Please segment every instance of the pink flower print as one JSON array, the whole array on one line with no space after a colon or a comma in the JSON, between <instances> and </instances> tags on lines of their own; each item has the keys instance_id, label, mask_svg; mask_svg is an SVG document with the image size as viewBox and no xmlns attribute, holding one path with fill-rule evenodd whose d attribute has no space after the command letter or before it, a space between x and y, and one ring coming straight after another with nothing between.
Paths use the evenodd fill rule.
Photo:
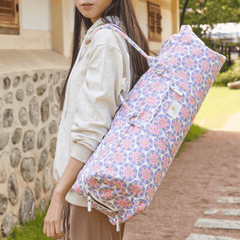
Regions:
<instances>
[{"instance_id":1,"label":"pink flower print","mask_svg":"<svg viewBox=\"0 0 240 240\"><path fill-rule=\"evenodd\" d=\"M183 58L183 63L184 67L190 70L194 70L196 67L197 62L192 56L188 55Z\"/></svg>"},{"instance_id":2,"label":"pink flower print","mask_svg":"<svg viewBox=\"0 0 240 240\"><path fill-rule=\"evenodd\" d=\"M171 67L175 68L178 67L181 61L180 58L176 57L170 57L172 58L168 59L168 63Z\"/></svg>"},{"instance_id":3,"label":"pink flower print","mask_svg":"<svg viewBox=\"0 0 240 240\"><path fill-rule=\"evenodd\" d=\"M216 63L213 67L212 73L214 77L216 77L218 73L219 69L217 64Z\"/></svg>"},{"instance_id":4,"label":"pink flower print","mask_svg":"<svg viewBox=\"0 0 240 240\"><path fill-rule=\"evenodd\" d=\"M148 138L147 137L143 137L139 139L139 145L144 149L149 148L150 144L150 142Z\"/></svg>"},{"instance_id":5,"label":"pink flower print","mask_svg":"<svg viewBox=\"0 0 240 240\"><path fill-rule=\"evenodd\" d=\"M215 52L209 49L207 52L207 54L206 54L208 58L212 61L216 61L217 55Z\"/></svg>"},{"instance_id":6,"label":"pink flower print","mask_svg":"<svg viewBox=\"0 0 240 240\"><path fill-rule=\"evenodd\" d=\"M150 167L146 165L143 165L139 170L138 176L140 180L146 184L150 183L152 180L153 175L152 171Z\"/></svg>"},{"instance_id":7,"label":"pink flower print","mask_svg":"<svg viewBox=\"0 0 240 240\"><path fill-rule=\"evenodd\" d=\"M143 203L139 204L136 206L136 208L135 212L138 213L143 212L145 209L145 207Z\"/></svg>"},{"instance_id":8,"label":"pink flower print","mask_svg":"<svg viewBox=\"0 0 240 240\"><path fill-rule=\"evenodd\" d=\"M151 125L150 128L150 132L154 134L160 133L159 132L159 127L156 125Z\"/></svg>"},{"instance_id":9,"label":"pink flower print","mask_svg":"<svg viewBox=\"0 0 240 240\"><path fill-rule=\"evenodd\" d=\"M115 134L112 134L108 135L108 136L106 140L109 144L110 143L114 141L115 139Z\"/></svg>"},{"instance_id":10,"label":"pink flower print","mask_svg":"<svg viewBox=\"0 0 240 240\"><path fill-rule=\"evenodd\" d=\"M189 43L191 41L191 37L188 35L184 35L186 36L183 36L182 40L186 43Z\"/></svg>"},{"instance_id":11,"label":"pink flower print","mask_svg":"<svg viewBox=\"0 0 240 240\"><path fill-rule=\"evenodd\" d=\"M105 199L111 199L113 196L112 191L108 189L103 190L103 193L102 194Z\"/></svg>"},{"instance_id":12,"label":"pink flower print","mask_svg":"<svg viewBox=\"0 0 240 240\"><path fill-rule=\"evenodd\" d=\"M163 160L163 168L166 170L169 166L170 165L170 161L169 157L166 156Z\"/></svg>"},{"instance_id":13,"label":"pink flower print","mask_svg":"<svg viewBox=\"0 0 240 240\"><path fill-rule=\"evenodd\" d=\"M157 152L153 151L152 151L148 154L147 159L147 161L150 166L154 168L157 168L159 164L159 154Z\"/></svg>"},{"instance_id":14,"label":"pink flower print","mask_svg":"<svg viewBox=\"0 0 240 240\"><path fill-rule=\"evenodd\" d=\"M93 188L95 188L99 186L99 182L93 178L89 178L88 181L88 185Z\"/></svg>"},{"instance_id":15,"label":"pink flower print","mask_svg":"<svg viewBox=\"0 0 240 240\"><path fill-rule=\"evenodd\" d=\"M134 141L135 143L134 139L130 138L127 138L127 137L123 139L121 143L121 147L124 149L129 150L131 150L133 145L134 145Z\"/></svg>"},{"instance_id":16,"label":"pink flower print","mask_svg":"<svg viewBox=\"0 0 240 240\"><path fill-rule=\"evenodd\" d=\"M130 181L134 179L136 177L137 171L135 167L133 165L129 164L125 164L124 166L120 168L120 173L124 179L126 179Z\"/></svg>"},{"instance_id":17,"label":"pink flower print","mask_svg":"<svg viewBox=\"0 0 240 240\"><path fill-rule=\"evenodd\" d=\"M126 156L123 155L127 155L122 152L117 152L113 155L112 160L113 162L117 164L122 164L125 160Z\"/></svg>"},{"instance_id":18,"label":"pink flower print","mask_svg":"<svg viewBox=\"0 0 240 240\"><path fill-rule=\"evenodd\" d=\"M175 92L173 94L173 99L177 101L179 101L183 98Z\"/></svg>"},{"instance_id":19,"label":"pink flower print","mask_svg":"<svg viewBox=\"0 0 240 240\"><path fill-rule=\"evenodd\" d=\"M132 186L132 191L134 195L139 195L141 192L141 186L139 185L136 185Z\"/></svg>"},{"instance_id":20,"label":"pink flower print","mask_svg":"<svg viewBox=\"0 0 240 240\"><path fill-rule=\"evenodd\" d=\"M145 84L146 86L146 80L141 80L140 84L139 82L139 87L142 88Z\"/></svg>"},{"instance_id":21,"label":"pink flower print","mask_svg":"<svg viewBox=\"0 0 240 240\"><path fill-rule=\"evenodd\" d=\"M153 197L155 192L155 189L153 185L151 184L148 188L146 192L146 196L150 201Z\"/></svg>"},{"instance_id":22,"label":"pink flower print","mask_svg":"<svg viewBox=\"0 0 240 240\"><path fill-rule=\"evenodd\" d=\"M153 89L156 91L162 91L164 88L163 84L159 83L154 83L153 85Z\"/></svg>"},{"instance_id":23,"label":"pink flower print","mask_svg":"<svg viewBox=\"0 0 240 240\"><path fill-rule=\"evenodd\" d=\"M167 149L166 146L165 142L162 140L157 140L155 144L156 149L160 151L162 153L166 152Z\"/></svg>"},{"instance_id":24,"label":"pink flower print","mask_svg":"<svg viewBox=\"0 0 240 240\"><path fill-rule=\"evenodd\" d=\"M155 97L150 97L152 96L148 97L145 99L145 103L151 107L155 105L157 100L156 99Z\"/></svg>"},{"instance_id":25,"label":"pink flower print","mask_svg":"<svg viewBox=\"0 0 240 240\"><path fill-rule=\"evenodd\" d=\"M98 172L100 168L101 167L97 164L93 166L93 172Z\"/></svg>"},{"instance_id":26,"label":"pink flower print","mask_svg":"<svg viewBox=\"0 0 240 240\"><path fill-rule=\"evenodd\" d=\"M206 86L208 90L212 85L212 80L210 76L208 78L207 76L206 82Z\"/></svg>"},{"instance_id":27,"label":"pink flower print","mask_svg":"<svg viewBox=\"0 0 240 240\"><path fill-rule=\"evenodd\" d=\"M129 194L133 196L138 198L142 196L143 196L144 192L145 188L144 190L143 183L140 181L136 180L132 182L129 185L128 190Z\"/></svg>"},{"instance_id":28,"label":"pink flower print","mask_svg":"<svg viewBox=\"0 0 240 240\"><path fill-rule=\"evenodd\" d=\"M137 152L133 153L132 157L134 162L139 162L137 163L142 162L143 158L142 160L142 154L140 152Z\"/></svg>"},{"instance_id":29,"label":"pink flower print","mask_svg":"<svg viewBox=\"0 0 240 240\"><path fill-rule=\"evenodd\" d=\"M173 122L173 127L175 132L179 134L182 130L182 123L178 121L174 121L176 122Z\"/></svg>"},{"instance_id":30,"label":"pink flower print","mask_svg":"<svg viewBox=\"0 0 240 240\"><path fill-rule=\"evenodd\" d=\"M202 85L204 81L204 77L203 76L200 72L201 71L196 71L193 73L193 77L192 78L195 83L199 86L201 86Z\"/></svg>"},{"instance_id":31,"label":"pink flower print","mask_svg":"<svg viewBox=\"0 0 240 240\"><path fill-rule=\"evenodd\" d=\"M163 117L159 119L158 122L159 127L165 129L168 125L168 124L167 120Z\"/></svg>"},{"instance_id":32,"label":"pink flower print","mask_svg":"<svg viewBox=\"0 0 240 240\"><path fill-rule=\"evenodd\" d=\"M188 119L190 114L189 110L186 108L182 108L181 112L181 116L185 119Z\"/></svg>"},{"instance_id":33,"label":"pink flower print","mask_svg":"<svg viewBox=\"0 0 240 240\"><path fill-rule=\"evenodd\" d=\"M142 173L142 178L145 180L149 180L150 176L150 172L147 170L143 170Z\"/></svg>"},{"instance_id":34,"label":"pink flower print","mask_svg":"<svg viewBox=\"0 0 240 240\"><path fill-rule=\"evenodd\" d=\"M194 54L198 56L199 55L200 55L202 51L201 50L200 48L196 47L193 49Z\"/></svg>"},{"instance_id":35,"label":"pink flower print","mask_svg":"<svg viewBox=\"0 0 240 240\"><path fill-rule=\"evenodd\" d=\"M127 200L123 198L123 199L120 198L117 202L117 207L118 205L120 209L126 208L128 205L128 201L125 201Z\"/></svg>"},{"instance_id":36,"label":"pink flower print","mask_svg":"<svg viewBox=\"0 0 240 240\"><path fill-rule=\"evenodd\" d=\"M179 71L177 74L177 76L181 79L185 80L187 77L186 73L184 72L186 71Z\"/></svg>"},{"instance_id":37,"label":"pink flower print","mask_svg":"<svg viewBox=\"0 0 240 240\"><path fill-rule=\"evenodd\" d=\"M147 121L148 120L150 116L149 115L146 111L142 110L143 111L139 112L138 116L140 120L145 121Z\"/></svg>"},{"instance_id":38,"label":"pink flower print","mask_svg":"<svg viewBox=\"0 0 240 240\"><path fill-rule=\"evenodd\" d=\"M191 96L188 96L188 104L189 102L191 106L194 106L196 103L195 99Z\"/></svg>"},{"instance_id":39,"label":"pink flower print","mask_svg":"<svg viewBox=\"0 0 240 240\"><path fill-rule=\"evenodd\" d=\"M106 149L105 149L101 151L99 155L101 158L106 154Z\"/></svg>"},{"instance_id":40,"label":"pink flower print","mask_svg":"<svg viewBox=\"0 0 240 240\"><path fill-rule=\"evenodd\" d=\"M197 112L194 112L192 115L191 121L193 122L196 116Z\"/></svg>"},{"instance_id":41,"label":"pink flower print","mask_svg":"<svg viewBox=\"0 0 240 240\"><path fill-rule=\"evenodd\" d=\"M198 94L200 99L203 101L205 97L205 91L202 89L201 89Z\"/></svg>"},{"instance_id":42,"label":"pink flower print","mask_svg":"<svg viewBox=\"0 0 240 240\"><path fill-rule=\"evenodd\" d=\"M128 98L129 100L134 101L138 99L139 95L139 93L137 92L133 92Z\"/></svg>"},{"instance_id":43,"label":"pink flower print","mask_svg":"<svg viewBox=\"0 0 240 240\"><path fill-rule=\"evenodd\" d=\"M113 176L114 174L114 169L112 167L108 167L104 169L104 173L107 175Z\"/></svg>"},{"instance_id":44,"label":"pink flower print","mask_svg":"<svg viewBox=\"0 0 240 240\"><path fill-rule=\"evenodd\" d=\"M155 179L154 180L157 185L159 185L163 177L163 174L161 170L158 170L158 171L155 176Z\"/></svg>"},{"instance_id":45,"label":"pink flower print","mask_svg":"<svg viewBox=\"0 0 240 240\"><path fill-rule=\"evenodd\" d=\"M129 128L129 132L134 135L139 134L141 130L140 128L136 126L133 126Z\"/></svg>"},{"instance_id":46,"label":"pink flower print","mask_svg":"<svg viewBox=\"0 0 240 240\"><path fill-rule=\"evenodd\" d=\"M181 46L179 46L175 49L177 53L181 55L184 51L184 48Z\"/></svg>"},{"instance_id":47,"label":"pink flower print","mask_svg":"<svg viewBox=\"0 0 240 240\"><path fill-rule=\"evenodd\" d=\"M136 149L132 150L129 154L129 158L131 162L133 162L134 165L138 165L138 166L142 165L143 161L144 163L145 155L140 150Z\"/></svg>"},{"instance_id":48,"label":"pink flower print","mask_svg":"<svg viewBox=\"0 0 240 240\"><path fill-rule=\"evenodd\" d=\"M209 63L207 62L202 62L202 67L204 71L209 71Z\"/></svg>"},{"instance_id":49,"label":"pink flower print","mask_svg":"<svg viewBox=\"0 0 240 240\"><path fill-rule=\"evenodd\" d=\"M116 127L122 126L123 125L123 121L121 120L116 120L118 121L114 121L113 125Z\"/></svg>"},{"instance_id":50,"label":"pink flower print","mask_svg":"<svg viewBox=\"0 0 240 240\"><path fill-rule=\"evenodd\" d=\"M189 89L187 84L185 83L180 83L180 85L179 83L180 87L186 91L190 90Z\"/></svg>"},{"instance_id":51,"label":"pink flower print","mask_svg":"<svg viewBox=\"0 0 240 240\"><path fill-rule=\"evenodd\" d=\"M220 59L219 59L221 67L225 62L226 60L226 57L222 56L220 56Z\"/></svg>"},{"instance_id":52,"label":"pink flower print","mask_svg":"<svg viewBox=\"0 0 240 240\"><path fill-rule=\"evenodd\" d=\"M172 156L175 156L179 148L177 148L179 147L175 145L174 147L173 145L172 152Z\"/></svg>"},{"instance_id":53,"label":"pink flower print","mask_svg":"<svg viewBox=\"0 0 240 240\"><path fill-rule=\"evenodd\" d=\"M124 173L127 177L131 177L133 174L133 169L131 167L127 167L124 169Z\"/></svg>"},{"instance_id":54,"label":"pink flower print","mask_svg":"<svg viewBox=\"0 0 240 240\"><path fill-rule=\"evenodd\" d=\"M118 181L114 181L113 183L114 187L115 185L117 189L122 190L124 186L123 186L122 182Z\"/></svg>"}]
</instances>

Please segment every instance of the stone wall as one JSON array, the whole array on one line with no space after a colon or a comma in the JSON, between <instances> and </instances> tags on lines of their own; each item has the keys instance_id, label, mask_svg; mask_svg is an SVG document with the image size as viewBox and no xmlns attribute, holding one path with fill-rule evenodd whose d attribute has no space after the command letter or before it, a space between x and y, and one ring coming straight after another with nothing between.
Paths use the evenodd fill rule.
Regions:
<instances>
[{"instance_id":1,"label":"stone wall","mask_svg":"<svg viewBox=\"0 0 240 240\"><path fill-rule=\"evenodd\" d=\"M57 136L61 115L59 108L59 99L62 88L68 72L68 68L62 68L60 69L51 69L39 70L28 72L13 72L0 74L0 217L1 231L4 236L10 233L11 227L21 221L25 222L35 217L35 209L39 207L44 211L51 197L52 192L55 186L54 180L52 176L52 171L56 145Z\"/></svg>"}]
</instances>

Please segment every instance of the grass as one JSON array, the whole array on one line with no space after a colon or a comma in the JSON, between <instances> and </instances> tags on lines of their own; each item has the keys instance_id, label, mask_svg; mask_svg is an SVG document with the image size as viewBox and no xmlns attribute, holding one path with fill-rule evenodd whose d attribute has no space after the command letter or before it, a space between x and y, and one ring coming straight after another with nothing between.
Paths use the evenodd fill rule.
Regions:
<instances>
[{"instance_id":1,"label":"grass","mask_svg":"<svg viewBox=\"0 0 240 240\"><path fill-rule=\"evenodd\" d=\"M198 139L200 137L205 133L207 132L207 129L203 127L201 127L195 124L192 124L192 125L189 130L185 138L178 151L176 155L176 157L178 157L180 153L183 149L185 145L185 143L190 141L194 141Z\"/></svg>"},{"instance_id":2,"label":"grass","mask_svg":"<svg viewBox=\"0 0 240 240\"><path fill-rule=\"evenodd\" d=\"M227 86L227 83L235 81L240 80L240 57L228 70L219 74L218 75L213 85L216 86ZM226 70L228 68L223 68L222 71Z\"/></svg>"},{"instance_id":3,"label":"grass","mask_svg":"<svg viewBox=\"0 0 240 240\"><path fill-rule=\"evenodd\" d=\"M31 220L27 223L20 223L20 225L16 226L14 226L12 231L10 235L7 237L6 238L0 237L0 240L44 240L48 240L51 238L46 237L43 233L44 220L47 210L47 209L43 212L41 214L40 209L37 209L36 212L36 216L35 220Z\"/></svg>"},{"instance_id":4,"label":"grass","mask_svg":"<svg viewBox=\"0 0 240 240\"><path fill-rule=\"evenodd\" d=\"M196 124L202 127L209 129L216 129L223 128L225 125L229 117L234 114L240 111L240 89L234 90L230 90L229 88L225 87L212 87L209 92L200 109L194 121L194 124Z\"/></svg>"}]
</instances>

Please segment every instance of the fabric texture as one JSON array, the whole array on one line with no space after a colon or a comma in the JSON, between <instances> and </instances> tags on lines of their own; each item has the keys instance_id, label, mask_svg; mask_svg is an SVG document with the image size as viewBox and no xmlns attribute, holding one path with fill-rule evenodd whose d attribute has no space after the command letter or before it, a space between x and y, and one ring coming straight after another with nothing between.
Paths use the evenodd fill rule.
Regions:
<instances>
[{"instance_id":1,"label":"fabric texture","mask_svg":"<svg viewBox=\"0 0 240 240\"><path fill-rule=\"evenodd\" d=\"M90 212L87 211L87 208L77 206L70 204L70 213L68 217L68 227L65 231L65 239L63 238L62 240L122 240L123 238L125 223L120 225L120 232L116 232L116 227L112 225L109 221L107 216L100 212L94 209Z\"/></svg>"},{"instance_id":2,"label":"fabric texture","mask_svg":"<svg viewBox=\"0 0 240 240\"><path fill-rule=\"evenodd\" d=\"M172 36L165 42L158 57L153 61L149 58L150 69L144 74L130 92L125 100L120 94L122 104L113 121L110 129L99 146L91 156L79 174L72 188L90 201L95 208L108 216L112 224L123 223L137 214L144 211L149 205L178 150L217 75L225 61L226 57L208 48L192 31L190 27L184 25L179 33ZM128 41L126 34L120 33ZM111 28L111 24L104 27ZM120 31L112 27L114 31ZM95 34L105 30L102 29Z\"/></svg>"},{"instance_id":3,"label":"fabric texture","mask_svg":"<svg viewBox=\"0 0 240 240\"><path fill-rule=\"evenodd\" d=\"M131 80L130 59L127 44L122 37L110 30L104 30L93 35L93 31L99 26L105 24L99 18L86 33L76 60L70 75L67 85L63 111L59 127L58 137L57 139L53 173L54 179L58 182L68 163L71 156L80 161L85 163L97 147L108 130L115 114L121 103L118 96L121 93L126 96L131 86ZM71 188L66 196L66 200L72 204L79 206L87 206L86 201ZM118 18L114 16L115 24L120 22Z\"/></svg>"}]
</instances>

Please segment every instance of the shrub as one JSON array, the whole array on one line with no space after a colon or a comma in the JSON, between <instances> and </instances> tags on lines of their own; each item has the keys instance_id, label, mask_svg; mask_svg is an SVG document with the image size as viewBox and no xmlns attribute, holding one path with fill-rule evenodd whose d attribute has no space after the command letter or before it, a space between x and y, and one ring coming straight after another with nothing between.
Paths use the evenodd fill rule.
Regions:
<instances>
[{"instance_id":1,"label":"shrub","mask_svg":"<svg viewBox=\"0 0 240 240\"><path fill-rule=\"evenodd\" d=\"M240 80L240 59L239 59L225 72L219 73L213 85L214 86L227 86L228 83L231 82L235 81Z\"/></svg>"}]
</instances>

